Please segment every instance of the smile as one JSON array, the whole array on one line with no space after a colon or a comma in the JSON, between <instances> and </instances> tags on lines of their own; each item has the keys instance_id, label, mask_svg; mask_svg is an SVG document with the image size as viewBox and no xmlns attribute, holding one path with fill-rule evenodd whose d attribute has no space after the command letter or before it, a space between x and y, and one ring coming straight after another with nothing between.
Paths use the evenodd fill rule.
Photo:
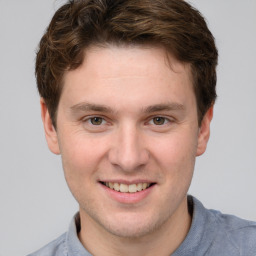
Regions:
<instances>
[{"instance_id":1,"label":"smile","mask_svg":"<svg viewBox=\"0 0 256 256\"><path fill-rule=\"evenodd\" d=\"M145 183L129 184L118 183L106 182L102 182L102 184L109 188L114 190L118 192L125 193L134 193L139 192L148 188L154 184L149 183Z\"/></svg>"}]
</instances>

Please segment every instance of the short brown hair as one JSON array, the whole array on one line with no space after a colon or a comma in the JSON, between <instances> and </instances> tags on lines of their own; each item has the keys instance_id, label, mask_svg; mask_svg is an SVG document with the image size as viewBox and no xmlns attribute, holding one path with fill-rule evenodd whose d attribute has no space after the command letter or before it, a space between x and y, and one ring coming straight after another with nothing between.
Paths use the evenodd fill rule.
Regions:
<instances>
[{"instance_id":1,"label":"short brown hair","mask_svg":"<svg viewBox=\"0 0 256 256\"><path fill-rule=\"evenodd\" d=\"M40 41L39 48L37 54L35 71L37 79L37 84L40 95L45 101L51 117L54 126L56 127L56 119L57 109L63 85L62 80L65 71L78 68L83 62L85 49L92 45L121 44L147 44L158 45L164 47L169 52L173 54L179 61L190 64L193 83L197 103L199 126L205 113L214 102L216 98L216 69L218 54L215 44L214 38L209 30L205 21L200 12L183 0L71 0L58 10L53 17L48 28Z\"/></svg>"}]
</instances>

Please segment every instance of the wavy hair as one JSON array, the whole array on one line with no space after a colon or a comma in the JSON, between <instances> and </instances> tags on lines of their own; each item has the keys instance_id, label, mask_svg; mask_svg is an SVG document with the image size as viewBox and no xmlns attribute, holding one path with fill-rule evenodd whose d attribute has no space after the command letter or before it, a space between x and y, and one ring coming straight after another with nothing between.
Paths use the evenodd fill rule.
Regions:
<instances>
[{"instance_id":1,"label":"wavy hair","mask_svg":"<svg viewBox=\"0 0 256 256\"><path fill-rule=\"evenodd\" d=\"M46 103L54 126L56 127L56 118L58 105L63 85L63 76L66 71L78 68L82 63L85 55L84 53L89 46L114 44L119 45L158 45L163 47L180 61L190 65L191 72L196 99L199 125L205 113L214 102L216 98L216 70L218 55L214 38L200 12L183 0L71 0L57 10L39 44L37 54L35 71L39 93Z\"/></svg>"}]
</instances>

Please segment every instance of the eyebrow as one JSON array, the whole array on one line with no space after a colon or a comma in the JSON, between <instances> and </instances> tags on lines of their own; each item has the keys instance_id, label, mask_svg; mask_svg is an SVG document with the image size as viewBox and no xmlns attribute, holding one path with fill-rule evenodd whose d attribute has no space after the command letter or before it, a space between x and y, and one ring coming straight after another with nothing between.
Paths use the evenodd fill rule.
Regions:
<instances>
[{"instance_id":1,"label":"eyebrow","mask_svg":"<svg viewBox=\"0 0 256 256\"><path fill-rule=\"evenodd\" d=\"M115 111L111 108L107 106L99 104L95 104L83 102L74 105L70 107L71 110L75 112L87 112L91 111L107 113L114 113ZM145 108L142 108L142 112L147 114L150 113L162 111L170 111L185 110L185 108L183 104L177 103L168 103L164 104L158 104L149 106Z\"/></svg>"},{"instance_id":2,"label":"eyebrow","mask_svg":"<svg viewBox=\"0 0 256 256\"><path fill-rule=\"evenodd\" d=\"M158 104L146 107L143 111L145 113L149 113L161 111L170 111L181 110L185 110L185 106L184 105L179 103L174 103L174 102L172 103L162 104Z\"/></svg>"},{"instance_id":3,"label":"eyebrow","mask_svg":"<svg viewBox=\"0 0 256 256\"><path fill-rule=\"evenodd\" d=\"M84 112L94 111L98 112L113 113L114 111L110 108L104 105L94 104L90 103L86 103L82 102L84 103L79 103L75 105L71 106L71 108L70 109L75 112L79 111Z\"/></svg>"}]
</instances>

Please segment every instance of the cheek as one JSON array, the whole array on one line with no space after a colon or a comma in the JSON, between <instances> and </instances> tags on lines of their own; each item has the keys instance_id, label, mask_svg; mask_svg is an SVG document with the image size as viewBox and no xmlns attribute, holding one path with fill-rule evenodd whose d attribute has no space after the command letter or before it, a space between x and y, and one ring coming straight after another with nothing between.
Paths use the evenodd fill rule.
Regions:
<instances>
[{"instance_id":1,"label":"cheek","mask_svg":"<svg viewBox=\"0 0 256 256\"><path fill-rule=\"evenodd\" d=\"M83 176L87 178L85 179L89 179L89 176L93 175L97 168L99 162L104 155L105 149L104 145L106 145L103 140L100 142L96 139L92 139L81 134L77 134L76 136L71 136L63 141L61 141L61 147L60 145L61 150L62 160L64 170L67 181L71 179L80 182L84 182Z\"/></svg>"},{"instance_id":2,"label":"cheek","mask_svg":"<svg viewBox=\"0 0 256 256\"><path fill-rule=\"evenodd\" d=\"M159 154L162 158L162 164L161 168L163 171L164 176L163 185L166 189L165 190L165 197L169 198L171 204L173 204L182 198L187 194L193 175L195 163L195 159L196 147L192 143L188 145L187 143L183 143L182 144L180 140L178 144L173 141L167 146L162 148L162 152L159 150Z\"/></svg>"},{"instance_id":3,"label":"cheek","mask_svg":"<svg viewBox=\"0 0 256 256\"><path fill-rule=\"evenodd\" d=\"M80 136L77 139L70 138L62 142L61 147L62 163L65 177L67 184L71 192L78 202L88 203L90 200L93 201L93 193L87 193L87 191L93 191L94 186L97 179L97 172L99 165L100 160L103 154L102 152L103 150L101 146L93 141L89 139L85 139Z\"/></svg>"},{"instance_id":4,"label":"cheek","mask_svg":"<svg viewBox=\"0 0 256 256\"><path fill-rule=\"evenodd\" d=\"M175 194L176 196L187 193L188 188L191 182L193 174L195 162L196 148L197 143L196 138L185 134L176 134L158 142L158 147L154 152L154 156L162 172L161 179L162 183L166 185L166 192L168 193Z\"/></svg>"},{"instance_id":5,"label":"cheek","mask_svg":"<svg viewBox=\"0 0 256 256\"><path fill-rule=\"evenodd\" d=\"M160 140L159 139L153 144L157 145L157 147L151 151L155 152L153 154L157 158L158 158L161 163L171 166L182 165L188 162L191 160L195 159L197 147L197 138L196 136L188 135L185 133L181 133L179 134L173 134L165 137Z\"/></svg>"}]
</instances>

